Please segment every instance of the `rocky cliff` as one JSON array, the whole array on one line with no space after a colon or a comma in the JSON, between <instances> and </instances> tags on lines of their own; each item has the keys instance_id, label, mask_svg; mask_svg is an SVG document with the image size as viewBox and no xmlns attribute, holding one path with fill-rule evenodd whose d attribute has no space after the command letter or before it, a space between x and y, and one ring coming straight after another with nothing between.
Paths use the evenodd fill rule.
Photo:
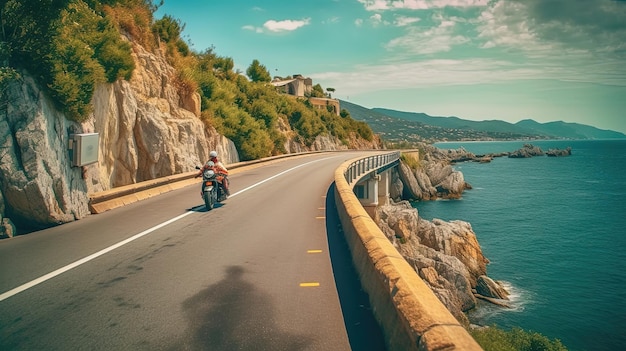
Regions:
<instances>
[{"instance_id":1,"label":"rocky cliff","mask_svg":"<svg viewBox=\"0 0 626 351\"><path fill-rule=\"evenodd\" d=\"M465 313L475 307L477 297L505 306L508 294L499 284L486 276L487 259L483 253L470 223L456 220L448 222L437 219L430 221L420 218L418 212L407 200L428 200L438 198L458 198L469 185L464 182L462 173L453 170L450 165L451 160L465 157L464 150L445 152L429 147L422 150L426 154L416 170L402 161L399 170L392 175L392 184L390 196L397 201L377 208L375 219L381 229L416 272L461 323L470 324Z\"/></svg>"},{"instance_id":2,"label":"rocky cliff","mask_svg":"<svg viewBox=\"0 0 626 351\"><path fill-rule=\"evenodd\" d=\"M11 236L15 231L26 225L41 228L72 221L89 215L88 194L138 182L194 170L195 166L206 161L210 150L217 150L222 161L227 164L240 161L234 143L200 121L200 97L196 94L182 94L175 84L176 71L166 60L163 54L149 52L136 43L132 43L136 68L130 81L119 80L115 83L98 85L92 100L93 113L85 123L79 124L68 120L27 72L21 72L22 79L9 85L2 93L2 100L7 102L5 111L0 111L0 218L5 225L0 226L0 235ZM73 168L69 153L70 135L76 133L99 133L98 163ZM285 149L289 152L344 149L348 147L334 138L319 136L312 146L302 145L290 138L289 126L285 126L287 139ZM351 141L351 147L375 147L381 143L377 140L365 146L357 138Z\"/></svg>"},{"instance_id":3,"label":"rocky cliff","mask_svg":"<svg viewBox=\"0 0 626 351\"><path fill-rule=\"evenodd\" d=\"M440 198L450 199L451 198L459 198L465 189L470 189L472 186L465 182L462 173L453 169L450 162L455 159L464 157L468 155L473 155L462 149L445 152L428 144L423 144L420 152L423 158L420 160L412 159L418 164L413 168L403 161L397 171L392 174L391 192L390 197L396 201L405 200L434 200ZM406 156L411 158L414 156Z\"/></svg>"},{"instance_id":4,"label":"rocky cliff","mask_svg":"<svg viewBox=\"0 0 626 351\"><path fill-rule=\"evenodd\" d=\"M435 219L431 222L420 218L417 211L407 201L384 206L380 206L377 210L378 223L381 229L416 272L461 323L470 324L464 312L476 307L476 301L472 289L475 288L479 277L486 274L486 265L488 261L483 255L475 235L469 223L461 221L447 222Z\"/></svg>"}]
</instances>

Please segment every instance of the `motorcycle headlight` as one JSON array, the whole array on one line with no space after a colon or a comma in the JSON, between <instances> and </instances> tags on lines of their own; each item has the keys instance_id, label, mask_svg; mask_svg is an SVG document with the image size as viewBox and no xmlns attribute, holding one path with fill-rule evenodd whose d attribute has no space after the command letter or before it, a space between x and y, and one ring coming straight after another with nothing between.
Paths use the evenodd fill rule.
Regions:
<instances>
[{"instance_id":1,"label":"motorcycle headlight","mask_svg":"<svg viewBox=\"0 0 626 351\"><path fill-rule=\"evenodd\" d=\"M215 173L213 170L205 170L203 174L205 178L210 178L214 177Z\"/></svg>"}]
</instances>

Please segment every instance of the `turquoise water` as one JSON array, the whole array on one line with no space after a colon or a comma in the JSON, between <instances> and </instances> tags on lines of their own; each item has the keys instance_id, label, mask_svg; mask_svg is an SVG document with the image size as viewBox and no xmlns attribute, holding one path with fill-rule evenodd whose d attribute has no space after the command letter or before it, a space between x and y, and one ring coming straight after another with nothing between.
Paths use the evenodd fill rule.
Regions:
<instances>
[{"instance_id":1,"label":"turquoise water","mask_svg":"<svg viewBox=\"0 0 626 351\"><path fill-rule=\"evenodd\" d=\"M489 325L495 324L506 329L515 326L560 339L569 350L626 350L626 204L626 140L602 141L537 141L531 143L544 149L572 147L572 155L568 157L535 157L527 159L496 158L489 164L465 163L456 165L473 189L465 192L460 200L420 202L413 204L424 219L464 220L471 223L485 256L491 261L487 268L489 277L504 281L513 295L514 308L508 310L480 303L480 308L470 316L480 324ZM518 150L525 142L469 142L465 143L440 143L435 146L444 149L463 147L477 154Z\"/></svg>"}]
</instances>

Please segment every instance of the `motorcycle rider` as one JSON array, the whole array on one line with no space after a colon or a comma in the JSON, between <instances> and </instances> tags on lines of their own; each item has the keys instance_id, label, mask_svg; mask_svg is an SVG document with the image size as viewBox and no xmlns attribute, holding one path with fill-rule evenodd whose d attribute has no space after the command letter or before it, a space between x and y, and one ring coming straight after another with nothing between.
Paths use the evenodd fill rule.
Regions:
<instances>
[{"instance_id":1,"label":"motorcycle rider","mask_svg":"<svg viewBox=\"0 0 626 351\"><path fill-rule=\"evenodd\" d=\"M228 171L224 165L218 160L216 151L210 151L210 158L208 162L203 166L195 177L199 177L202 176L203 172L208 169L212 169L216 174L220 175L218 179L219 180L226 195L229 196L230 194L227 175L228 175Z\"/></svg>"},{"instance_id":2,"label":"motorcycle rider","mask_svg":"<svg viewBox=\"0 0 626 351\"><path fill-rule=\"evenodd\" d=\"M229 187L229 182L227 177L228 173L228 171L222 162L219 161L217 156L218 156L217 152L213 150L209 153L210 158L210 162L211 160L215 165L216 169L216 173L219 173L224 175L224 176L221 183L227 196L231 195L230 194Z\"/></svg>"}]
</instances>

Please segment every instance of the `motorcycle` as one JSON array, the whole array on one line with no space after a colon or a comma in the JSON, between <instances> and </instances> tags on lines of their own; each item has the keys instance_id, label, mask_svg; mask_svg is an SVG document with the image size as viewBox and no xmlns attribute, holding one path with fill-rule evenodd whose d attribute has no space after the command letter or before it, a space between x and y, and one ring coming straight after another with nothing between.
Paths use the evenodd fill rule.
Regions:
<instances>
[{"instance_id":1,"label":"motorcycle","mask_svg":"<svg viewBox=\"0 0 626 351\"><path fill-rule=\"evenodd\" d=\"M213 209L214 205L219 202L224 201L228 196L223 187L221 183L225 181L225 175L220 173L216 173L214 169L208 168L202 172L203 183L202 190L202 197L204 201L207 211ZM200 166L196 166L196 169L201 170Z\"/></svg>"}]
</instances>

